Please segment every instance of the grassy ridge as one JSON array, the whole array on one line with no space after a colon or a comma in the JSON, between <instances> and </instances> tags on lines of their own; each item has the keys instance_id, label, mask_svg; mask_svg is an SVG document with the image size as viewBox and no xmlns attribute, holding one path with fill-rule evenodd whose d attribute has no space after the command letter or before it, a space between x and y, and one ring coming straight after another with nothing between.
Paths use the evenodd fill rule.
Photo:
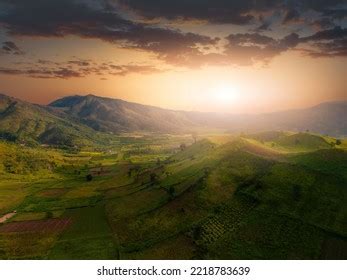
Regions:
<instances>
[{"instance_id":1,"label":"grassy ridge","mask_svg":"<svg viewBox=\"0 0 347 280\"><path fill-rule=\"evenodd\" d=\"M137 135L114 138L114 145L105 147L101 150L70 153L62 150L21 147L14 144L2 143L0 165L11 160L15 173L5 168L1 174L5 179L0 182L0 213L17 212L7 223L36 220L71 219L71 224L62 233L40 233L36 239L31 232L2 233L0 224L0 258L81 259L246 259L308 259L345 258L347 231L346 227L347 209L346 169L347 155L342 145L332 146L329 142L337 140L315 135L272 132L240 137L224 135L209 136L195 143L191 136L149 135ZM88 174L93 175L91 180L85 179Z\"/></svg>"}]
</instances>

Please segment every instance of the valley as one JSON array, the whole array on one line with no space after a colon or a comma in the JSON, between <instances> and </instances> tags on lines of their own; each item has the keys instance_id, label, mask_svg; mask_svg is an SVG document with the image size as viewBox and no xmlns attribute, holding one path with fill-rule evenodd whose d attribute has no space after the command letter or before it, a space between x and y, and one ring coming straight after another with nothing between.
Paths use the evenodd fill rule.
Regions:
<instances>
[{"instance_id":1,"label":"valley","mask_svg":"<svg viewBox=\"0 0 347 280\"><path fill-rule=\"evenodd\" d=\"M52 145L32 145L7 141L0 142L0 218L12 213L10 217L0 224L0 259L346 259L347 245L347 140L305 132L268 131L260 133L243 134L219 133L179 134L129 133L109 136L108 144L101 143L97 146L59 147Z\"/></svg>"}]
</instances>

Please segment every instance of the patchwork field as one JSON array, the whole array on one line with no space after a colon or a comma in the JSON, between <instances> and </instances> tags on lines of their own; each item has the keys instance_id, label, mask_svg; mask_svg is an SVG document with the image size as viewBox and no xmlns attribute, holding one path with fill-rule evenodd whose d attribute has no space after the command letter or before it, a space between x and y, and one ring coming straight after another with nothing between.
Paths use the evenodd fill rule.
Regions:
<instances>
[{"instance_id":1,"label":"patchwork field","mask_svg":"<svg viewBox=\"0 0 347 280\"><path fill-rule=\"evenodd\" d=\"M2 142L0 148L0 259L347 259L347 158L346 141L305 133L277 132L267 132L250 135L170 135L135 135L115 136L112 144L95 149L73 150L63 150L46 147L31 148Z\"/></svg>"}]
</instances>

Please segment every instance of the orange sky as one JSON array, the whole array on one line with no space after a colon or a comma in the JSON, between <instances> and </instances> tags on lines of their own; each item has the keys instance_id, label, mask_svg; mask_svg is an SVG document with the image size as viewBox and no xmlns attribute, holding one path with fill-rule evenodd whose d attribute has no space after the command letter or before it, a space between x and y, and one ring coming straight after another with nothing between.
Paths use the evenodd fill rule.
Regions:
<instances>
[{"instance_id":1,"label":"orange sky","mask_svg":"<svg viewBox=\"0 0 347 280\"><path fill-rule=\"evenodd\" d=\"M59 79L40 79L18 76L0 75L0 91L34 103L46 104L63 96L77 94L82 95L92 93L97 95L123 99L135 102L168 108L182 110L217 111L243 113L249 113L264 112L306 107L327 101L346 99L346 67L347 59L315 59L298 55L295 51L276 58L268 66L210 67L195 70L187 69L172 69L165 72L146 75L136 73L125 76L105 76L106 80L102 80L99 76L93 75L83 78ZM230 91L231 99L220 97L218 92L226 89Z\"/></svg>"},{"instance_id":2,"label":"orange sky","mask_svg":"<svg viewBox=\"0 0 347 280\"><path fill-rule=\"evenodd\" d=\"M245 42L230 46L229 62L224 64L218 59L196 67L195 63L207 59L202 53L222 53L226 45L226 40L222 40L208 51L192 55L189 61L194 61L194 66L182 61L176 64L175 48L170 49L172 45L164 43L165 50L150 50L126 47L98 38L81 39L81 36L73 34L60 37L16 35L11 37L4 28L0 34L0 43L9 40L14 41L19 50L23 50L23 55L14 55L0 54L0 92L35 103L46 104L60 97L77 94L94 94L173 109L241 113L257 113L307 107L326 101L346 99L347 57L340 55L315 57L302 50L309 39L302 39L293 46L283 47L284 39L290 33L286 28L274 30L260 36L271 43ZM56 62L64 65L68 60L87 60L99 65L97 70L90 69L80 77L32 77L28 72L22 73L22 69L32 69L36 67L64 67L52 65ZM169 23L170 28L178 28L183 32L193 32L202 36L221 37L242 32L249 34L249 29L232 24L183 23L174 21ZM112 64L124 66L125 72L115 74L102 70L102 63ZM316 31L312 30L298 35L301 39L313 35ZM177 60L187 56L186 46L177 45L177 50L184 49L183 57L177 55ZM256 62L250 64L240 60L250 58ZM52 61L48 64L37 64L38 60ZM250 51L246 48L250 43L255 48ZM277 48L284 48L277 53L272 54ZM9 69L18 71L9 74ZM163 27L161 22L157 28ZM188 51L195 50L189 47ZM258 38L253 36L252 40Z\"/></svg>"}]
</instances>

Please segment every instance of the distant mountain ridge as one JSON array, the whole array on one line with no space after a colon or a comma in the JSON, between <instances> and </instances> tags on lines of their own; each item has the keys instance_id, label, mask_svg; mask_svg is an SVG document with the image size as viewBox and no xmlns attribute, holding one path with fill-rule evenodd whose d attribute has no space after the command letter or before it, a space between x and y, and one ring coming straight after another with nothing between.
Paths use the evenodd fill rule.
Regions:
<instances>
[{"instance_id":1,"label":"distant mountain ridge","mask_svg":"<svg viewBox=\"0 0 347 280\"><path fill-rule=\"evenodd\" d=\"M97 130L101 131L117 133L122 132L143 131L158 132L186 132L200 127L224 129L233 132L250 132L270 130L281 130L304 131L309 130L313 132L335 136L347 136L347 101L340 101L323 103L310 108L304 109L252 115L239 115L212 113L177 111L169 110L125 101L118 99L105 98L92 95L85 96L71 96L60 99L51 103L49 106L62 109L68 114L76 118L81 122Z\"/></svg>"},{"instance_id":2,"label":"distant mountain ridge","mask_svg":"<svg viewBox=\"0 0 347 280\"><path fill-rule=\"evenodd\" d=\"M249 131L282 130L296 131L299 132L308 130L315 133L326 134L337 137L347 136L347 101L338 101L322 103L318 105L309 108L270 113L241 117L240 119L233 123L232 130L235 131L242 129Z\"/></svg>"},{"instance_id":3,"label":"distant mountain ridge","mask_svg":"<svg viewBox=\"0 0 347 280\"><path fill-rule=\"evenodd\" d=\"M12 141L19 141L34 142L43 144L62 145L70 146L88 144L93 144L97 142L107 141L107 135L112 134L138 132L169 133L191 133L200 129L222 129L226 131L238 133L243 132L248 133L271 130L309 131L338 137L347 136L347 101L323 103L313 107L305 109L254 115L239 115L212 113L177 111L133 103L117 99L106 98L93 95L82 96L78 95L65 97L55 101L46 106L37 105L4 95L0 93L0 139Z\"/></svg>"},{"instance_id":4,"label":"distant mountain ridge","mask_svg":"<svg viewBox=\"0 0 347 280\"><path fill-rule=\"evenodd\" d=\"M168 133L173 132L183 132L187 127L191 127L195 125L184 113L176 111L168 110L152 106L143 105L129 102L118 99L114 99L102 97L98 97L93 95L85 96L71 96L62 98L49 104L50 107L59 108L68 114L86 125L91 127L96 130L106 132L110 132L114 133L140 131Z\"/></svg>"}]
</instances>

